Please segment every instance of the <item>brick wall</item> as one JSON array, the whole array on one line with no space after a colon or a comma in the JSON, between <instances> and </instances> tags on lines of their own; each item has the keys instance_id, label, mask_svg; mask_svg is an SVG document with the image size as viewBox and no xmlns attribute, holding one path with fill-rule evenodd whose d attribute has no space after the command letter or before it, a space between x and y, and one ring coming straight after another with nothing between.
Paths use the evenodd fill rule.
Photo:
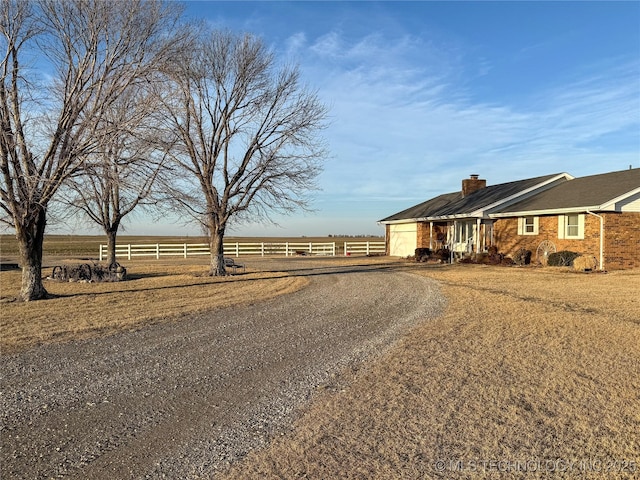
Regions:
<instances>
[{"instance_id":1,"label":"brick wall","mask_svg":"<svg viewBox=\"0 0 640 480\"><path fill-rule=\"evenodd\" d=\"M640 212L625 212L623 213L607 213L603 214L605 221L605 268L609 270L619 269L640 268Z\"/></svg>"},{"instance_id":2,"label":"brick wall","mask_svg":"<svg viewBox=\"0 0 640 480\"><path fill-rule=\"evenodd\" d=\"M385 253L386 255L390 255L390 225L386 223L385 228Z\"/></svg>"},{"instance_id":3,"label":"brick wall","mask_svg":"<svg viewBox=\"0 0 640 480\"><path fill-rule=\"evenodd\" d=\"M584 239L558 239L558 219L557 215L539 216L538 235L518 235L518 218L499 219L494 222L494 242L500 252L512 257L521 247L532 251L532 262L536 262L536 250L542 241L549 240L555 244L557 251L566 250L594 256L599 260L600 250L600 219L592 215L585 214ZM640 267L640 213L632 213L605 213L605 237L604 252L606 269L617 269L636 268Z\"/></svg>"},{"instance_id":4,"label":"brick wall","mask_svg":"<svg viewBox=\"0 0 640 480\"><path fill-rule=\"evenodd\" d=\"M417 222L417 248L429 248L429 222Z\"/></svg>"},{"instance_id":5,"label":"brick wall","mask_svg":"<svg viewBox=\"0 0 640 480\"><path fill-rule=\"evenodd\" d=\"M417 224L417 248L429 248L430 242L430 226L429 222L421 222ZM438 240L438 235L441 234L442 239L444 235L444 240L446 244L446 223L442 224L434 224L432 231L432 245L435 250L440 247L442 242Z\"/></svg>"}]
</instances>

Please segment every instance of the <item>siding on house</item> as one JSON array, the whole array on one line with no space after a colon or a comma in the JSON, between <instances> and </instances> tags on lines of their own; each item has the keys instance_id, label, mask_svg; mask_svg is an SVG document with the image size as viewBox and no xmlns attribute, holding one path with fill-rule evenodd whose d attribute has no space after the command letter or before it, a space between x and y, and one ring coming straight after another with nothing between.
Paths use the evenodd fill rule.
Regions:
<instances>
[{"instance_id":1,"label":"siding on house","mask_svg":"<svg viewBox=\"0 0 640 480\"><path fill-rule=\"evenodd\" d=\"M620 210L623 212L640 212L640 194L637 195L638 198L634 198L628 199L628 201L624 203L626 204L621 205Z\"/></svg>"}]
</instances>

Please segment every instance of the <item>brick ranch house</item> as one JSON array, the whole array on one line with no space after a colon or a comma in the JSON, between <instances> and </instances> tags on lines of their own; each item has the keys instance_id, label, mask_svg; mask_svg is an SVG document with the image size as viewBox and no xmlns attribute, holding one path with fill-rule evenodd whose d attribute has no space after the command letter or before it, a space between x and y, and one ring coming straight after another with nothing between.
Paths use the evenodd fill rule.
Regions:
<instances>
[{"instance_id":1,"label":"brick ranch house","mask_svg":"<svg viewBox=\"0 0 640 480\"><path fill-rule=\"evenodd\" d=\"M617 269L640 268L640 168L576 178L565 172L489 186L475 175L463 180L461 191L441 195L380 220L386 227L387 254L393 256L409 256L414 254L416 248L447 248L459 257L487 251L492 245L506 255L512 256L522 247L532 252L532 262L544 262L549 251L568 250L596 257L600 269Z\"/></svg>"}]
</instances>

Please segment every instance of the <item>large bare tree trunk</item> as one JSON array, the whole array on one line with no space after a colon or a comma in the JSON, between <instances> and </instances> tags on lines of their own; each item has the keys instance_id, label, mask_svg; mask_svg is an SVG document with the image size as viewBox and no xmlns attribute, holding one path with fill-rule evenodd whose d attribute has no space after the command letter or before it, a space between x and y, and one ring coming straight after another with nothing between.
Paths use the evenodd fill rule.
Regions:
<instances>
[{"instance_id":1,"label":"large bare tree trunk","mask_svg":"<svg viewBox=\"0 0 640 480\"><path fill-rule=\"evenodd\" d=\"M211 254L210 270L209 274L212 276L225 276L226 272L224 260L224 246L223 242L224 236L224 227L212 226L210 230L211 239L210 244L210 256Z\"/></svg>"},{"instance_id":2,"label":"large bare tree trunk","mask_svg":"<svg viewBox=\"0 0 640 480\"><path fill-rule=\"evenodd\" d=\"M277 67L280 63L260 40L250 35L238 35L225 31L204 31L194 39L193 47L165 70L173 88L161 98L166 111L158 115L157 122L165 139L170 139L168 153L171 157L175 174L180 175L180 180L165 183L166 196L178 207L206 226L211 238L211 275L225 275L222 240L227 221L268 220L270 213L288 213L308 207L307 192L316 188L315 182L327 153L318 134L325 126L327 111L317 95L302 85L298 67Z\"/></svg>"},{"instance_id":3,"label":"large bare tree trunk","mask_svg":"<svg viewBox=\"0 0 640 480\"><path fill-rule=\"evenodd\" d=\"M119 2L75 0L49 1L0 0L0 223L14 229L19 243L23 271L21 295L26 302L47 296L41 280L42 253L47 207L63 186L86 169L89 159L104 149L104 137L111 137L131 126L108 122L108 116L123 94L152 83L160 65L173 57L182 44L166 33L175 31L180 8L177 3L134 0ZM51 72L52 78L46 81L32 81L34 71L37 79L44 72ZM38 57L37 67L30 65Z\"/></svg>"},{"instance_id":4,"label":"large bare tree trunk","mask_svg":"<svg viewBox=\"0 0 640 480\"><path fill-rule=\"evenodd\" d=\"M25 226L21 226L17 229L16 234L19 245L21 259L22 273L21 298L25 301L30 301L42 299L47 296L47 292L43 284L41 275L42 265L43 242L46 223L46 210L40 209L31 223Z\"/></svg>"},{"instance_id":5,"label":"large bare tree trunk","mask_svg":"<svg viewBox=\"0 0 640 480\"><path fill-rule=\"evenodd\" d=\"M117 229L117 225L114 229L110 229L106 231L107 241L107 266L111 267L115 266L116 262L116 249Z\"/></svg>"}]
</instances>

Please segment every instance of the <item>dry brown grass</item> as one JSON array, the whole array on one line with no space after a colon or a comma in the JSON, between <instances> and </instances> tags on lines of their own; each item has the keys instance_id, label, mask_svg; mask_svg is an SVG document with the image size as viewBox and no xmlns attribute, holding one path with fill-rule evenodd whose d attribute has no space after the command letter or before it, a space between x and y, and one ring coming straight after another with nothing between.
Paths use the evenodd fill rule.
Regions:
<instances>
[{"instance_id":1,"label":"dry brown grass","mask_svg":"<svg viewBox=\"0 0 640 480\"><path fill-rule=\"evenodd\" d=\"M579 274L553 269L526 269L472 266L419 269L418 273L440 280L449 302L444 315L421 326L377 362L347 377L347 385L332 393L319 392L310 408L299 419L290 433L273 441L270 446L249 456L227 473L226 478L527 478L638 478L640 471L640 342L639 271L598 274Z\"/></svg>"},{"instance_id":2,"label":"dry brown grass","mask_svg":"<svg viewBox=\"0 0 640 480\"><path fill-rule=\"evenodd\" d=\"M183 315L222 307L252 303L297 290L308 284L306 279L276 272L248 272L242 275L219 277L201 276L207 270L202 260L188 262L182 261L171 263L148 261L130 262L127 266L131 279L125 282L111 283L65 283L46 281L45 286L53 298L43 301L25 303L10 300L17 298L20 287L20 271L0 271L0 296L2 300L0 319L0 346L3 353L10 353L39 344L93 337L164 321L177 321Z\"/></svg>"},{"instance_id":3,"label":"dry brown grass","mask_svg":"<svg viewBox=\"0 0 640 480\"><path fill-rule=\"evenodd\" d=\"M202 257L187 259L141 260L126 262L129 281L116 283L63 283L45 280L45 287L52 298L42 301L26 303L16 301L20 289L21 271L0 271L0 353L11 353L36 345L111 334L118 331L136 329L150 324L167 321L176 321L188 314L229 306L249 304L296 291L308 284L308 280L297 275L300 268L315 268L376 263L385 265L391 261L385 257L319 257L308 259L303 257L241 258L237 263L248 264L246 273L221 278L205 276L208 259ZM86 260L49 257L42 275L50 275L54 265L86 263Z\"/></svg>"}]
</instances>

